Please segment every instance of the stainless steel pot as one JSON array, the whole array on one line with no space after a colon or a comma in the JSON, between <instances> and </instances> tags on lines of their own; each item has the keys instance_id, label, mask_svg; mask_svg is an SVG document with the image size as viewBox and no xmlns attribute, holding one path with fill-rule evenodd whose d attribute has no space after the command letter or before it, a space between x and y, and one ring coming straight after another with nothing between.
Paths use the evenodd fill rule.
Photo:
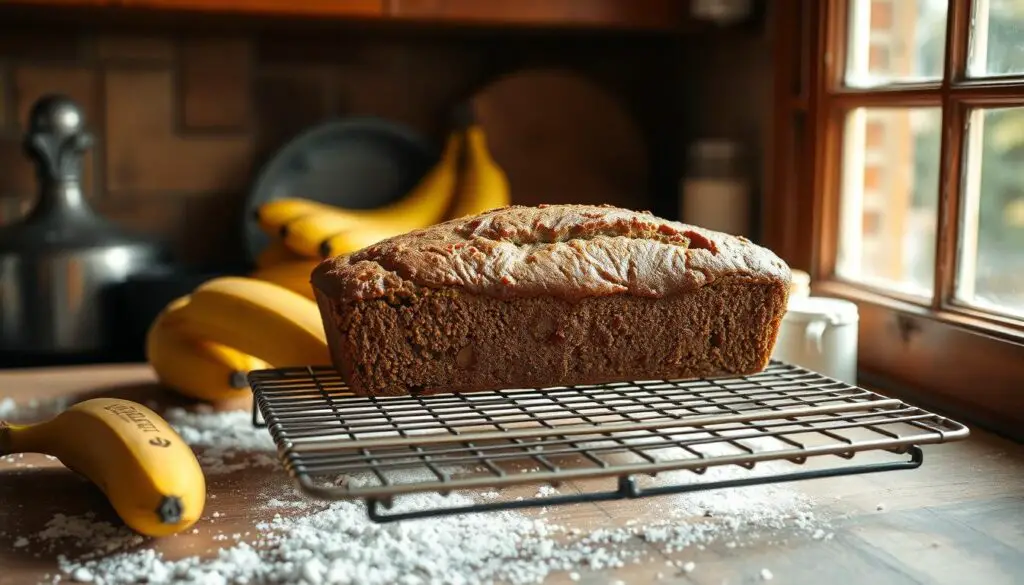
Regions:
<instances>
[{"instance_id":1,"label":"stainless steel pot","mask_svg":"<svg viewBox=\"0 0 1024 585\"><path fill-rule=\"evenodd\" d=\"M116 307L109 307L106 300L111 289L139 270L163 261L167 255L163 245L126 233L97 215L84 200L81 189L82 155L94 142L85 129L82 113L75 103L63 96L51 95L40 99L33 108L23 148L35 163L39 185L39 197L35 208L19 223L0 230L0 351L27 354L100 354L111 347L111 323L117 319Z\"/></svg>"}]
</instances>

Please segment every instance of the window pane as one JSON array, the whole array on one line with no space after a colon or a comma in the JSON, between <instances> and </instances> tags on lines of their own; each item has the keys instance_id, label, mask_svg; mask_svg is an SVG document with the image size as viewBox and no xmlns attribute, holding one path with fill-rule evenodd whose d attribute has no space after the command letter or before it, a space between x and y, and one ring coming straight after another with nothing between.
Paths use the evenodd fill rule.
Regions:
<instances>
[{"instance_id":1,"label":"window pane","mask_svg":"<svg viewBox=\"0 0 1024 585\"><path fill-rule=\"evenodd\" d=\"M943 78L947 0L849 0L847 55L845 82L849 86L866 87L905 82L935 81Z\"/></svg>"},{"instance_id":2,"label":"window pane","mask_svg":"<svg viewBox=\"0 0 1024 585\"><path fill-rule=\"evenodd\" d=\"M1024 3L1020 0L974 0L973 5L973 12L968 69L968 74L973 77L1009 75L1024 73Z\"/></svg>"},{"instance_id":3,"label":"window pane","mask_svg":"<svg viewBox=\"0 0 1024 585\"><path fill-rule=\"evenodd\" d=\"M957 282L957 299L977 307L1024 318L1024 172L1024 107L976 110L972 115L967 141L967 157L964 170L964 191Z\"/></svg>"},{"instance_id":4,"label":"window pane","mask_svg":"<svg viewBox=\"0 0 1024 585\"><path fill-rule=\"evenodd\" d=\"M930 298L933 284L936 236L941 128L941 108L862 108L850 112L846 121L844 141L837 268L837 274L845 279Z\"/></svg>"}]
</instances>

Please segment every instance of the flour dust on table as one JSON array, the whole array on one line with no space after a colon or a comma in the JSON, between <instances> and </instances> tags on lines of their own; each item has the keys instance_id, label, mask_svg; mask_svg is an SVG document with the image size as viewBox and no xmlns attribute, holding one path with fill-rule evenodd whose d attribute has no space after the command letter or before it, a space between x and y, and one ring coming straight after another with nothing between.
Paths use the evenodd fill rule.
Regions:
<instances>
[{"instance_id":1,"label":"flour dust on table","mask_svg":"<svg viewBox=\"0 0 1024 585\"><path fill-rule=\"evenodd\" d=\"M176 407L165 410L164 417L186 443L194 447L204 472L209 475L229 473L252 466L275 467L279 465L275 457L276 448L270 435L266 429L254 427L251 423L251 413L244 411L232 411L216 412L211 409L200 407L195 412Z\"/></svg>"},{"instance_id":2,"label":"flour dust on table","mask_svg":"<svg viewBox=\"0 0 1024 585\"><path fill-rule=\"evenodd\" d=\"M379 524L370 521L362 501L323 502L305 497L293 489L287 474L280 472L281 485L262 496L259 504L272 518L239 532L215 534L213 539L224 543L214 556L165 557L153 550L139 547L143 541L125 528L84 516L56 515L41 533L25 536L27 541L101 543L95 550L73 557L58 557L60 570L50 582L88 582L115 585L132 583L167 584L267 584L292 583L348 585L502 583L539 583L556 571L576 575L651 560L652 549L675 556L717 541L734 547L760 535L785 534L787 538L828 538L828 520L815 514L813 500L779 484L715 490L651 499L648 505L656 507L658 520L585 530L556 523L546 513L494 512ZM248 465L281 467L274 458L275 448L266 430L252 428L248 412L189 411L172 408L165 412L168 421L194 447L207 474L229 473ZM478 492L428 493L396 497L393 512L465 505L504 497L498 490ZM697 475L686 471L660 474L652 483L665 485L697 480ZM746 469L711 468L700 481L750 474ZM211 490L203 529L216 531L216 493ZM695 569L689 560L669 561L663 574L668 576ZM546 486L537 488L537 496L557 495L556 489ZM348 477L349 482L373 482L373 477ZM406 473L394 480L416 481L415 474Z\"/></svg>"},{"instance_id":3,"label":"flour dust on table","mask_svg":"<svg viewBox=\"0 0 1024 585\"><path fill-rule=\"evenodd\" d=\"M121 553L85 561L63 559L60 565L66 576L92 576L94 581L110 584L133 583L290 583L382 585L386 584L539 583L553 571L602 570L641 561L648 554L627 545L637 537L662 545L666 552L709 543L718 539L738 540L748 529L771 530L783 528L793 519L807 530L820 530L803 501L797 498L764 499L765 493L750 495L756 499L747 502L743 496L724 492L720 495L706 494L693 506L678 497L680 521L667 520L659 526L644 525L584 532L514 512L468 515L385 524L370 523L362 502L341 501L324 504L282 494L268 499L264 507L300 511L296 516L276 515L272 520L254 524L254 533L262 535L252 542L241 542L221 550L215 558L165 560L148 550ZM431 493L396 498L395 512L472 503L470 495L459 493L445 497ZM713 514L692 522L681 518L697 512Z\"/></svg>"}]
</instances>

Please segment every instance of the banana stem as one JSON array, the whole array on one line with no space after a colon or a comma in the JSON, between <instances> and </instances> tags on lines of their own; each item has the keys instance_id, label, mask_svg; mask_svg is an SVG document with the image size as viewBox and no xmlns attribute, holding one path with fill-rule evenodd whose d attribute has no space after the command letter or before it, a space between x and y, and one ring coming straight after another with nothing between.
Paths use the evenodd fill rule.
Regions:
<instances>
[{"instance_id":1,"label":"banana stem","mask_svg":"<svg viewBox=\"0 0 1024 585\"><path fill-rule=\"evenodd\" d=\"M0 456L4 456L19 453L40 453L40 432L44 432L44 422L32 424L14 424L4 421L0 421Z\"/></svg>"},{"instance_id":2,"label":"banana stem","mask_svg":"<svg viewBox=\"0 0 1024 585\"><path fill-rule=\"evenodd\" d=\"M15 427L15 426L5 421L0 421L0 457L1 457L14 453L11 434Z\"/></svg>"}]
</instances>

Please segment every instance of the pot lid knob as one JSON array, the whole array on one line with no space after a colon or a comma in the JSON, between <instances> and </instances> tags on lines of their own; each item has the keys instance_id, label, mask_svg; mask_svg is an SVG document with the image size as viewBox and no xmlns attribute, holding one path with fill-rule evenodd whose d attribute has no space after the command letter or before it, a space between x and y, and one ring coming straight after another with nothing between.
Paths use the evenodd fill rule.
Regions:
<instances>
[{"instance_id":1,"label":"pot lid knob","mask_svg":"<svg viewBox=\"0 0 1024 585\"><path fill-rule=\"evenodd\" d=\"M29 126L24 145L26 152L36 163L37 173L41 182L47 183L69 181L78 183L82 175L82 158L86 149L93 145L93 137L85 129L84 115L80 107L66 95L51 94L42 97L34 104L29 117Z\"/></svg>"}]
</instances>

